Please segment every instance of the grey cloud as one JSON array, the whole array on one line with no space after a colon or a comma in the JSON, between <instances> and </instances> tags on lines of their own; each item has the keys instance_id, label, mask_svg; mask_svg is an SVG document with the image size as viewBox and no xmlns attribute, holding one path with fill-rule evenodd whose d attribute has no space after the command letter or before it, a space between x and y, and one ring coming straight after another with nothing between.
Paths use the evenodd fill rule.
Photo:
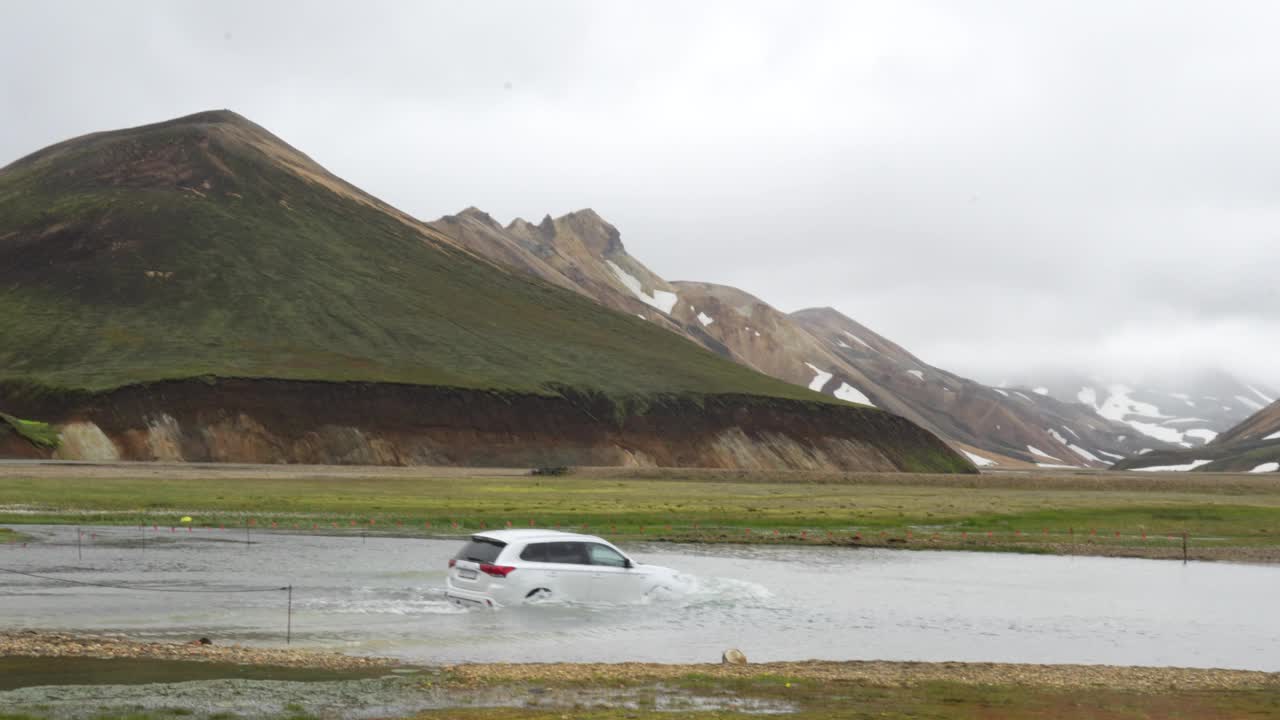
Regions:
<instances>
[{"instance_id":1,"label":"grey cloud","mask_svg":"<svg viewBox=\"0 0 1280 720\"><path fill-rule=\"evenodd\" d=\"M740 3L166 3L10 3L0 33L0 61L9 69L0 80L0 164L68 136L228 106L268 127L344 177L418 216L431 218L477 204L503 221L592 206L617 225L632 252L665 277L737 284L787 310L831 304L939 365L988 379L1039 363L1142 369L1199 363L1224 366L1278 386L1280 306L1271 277L1280 260L1280 94L1271 92L1280 62L1273 34L1280 12L1272 3L1110 2L937 2Z\"/></svg>"}]
</instances>

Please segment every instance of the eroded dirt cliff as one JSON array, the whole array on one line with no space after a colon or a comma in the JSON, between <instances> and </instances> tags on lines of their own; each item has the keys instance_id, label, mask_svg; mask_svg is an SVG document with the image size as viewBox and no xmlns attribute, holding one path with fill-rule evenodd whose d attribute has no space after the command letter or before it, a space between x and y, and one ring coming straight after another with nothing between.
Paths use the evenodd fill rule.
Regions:
<instances>
[{"instance_id":1,"label":"eroded dirt cliff","mask_svg":"<svg viewBox=\"0 0 1280 720\"><path fill-rule=\"evenodd\" d=\"M15 450L16 441L0 442L0 452L10 457L35 455L80 460L152 460L275 463L509 466L570 465L969 472L973 469L939 439L900 417L874 409L737 395L685 395L624 399L585 394L534 395L380 383L344 383L235 379L149 383L96 394L35 392L14 387L0 389L0 402L12 412L56 424L62 437L57 451Z\"/></svg>"}]
</instances>

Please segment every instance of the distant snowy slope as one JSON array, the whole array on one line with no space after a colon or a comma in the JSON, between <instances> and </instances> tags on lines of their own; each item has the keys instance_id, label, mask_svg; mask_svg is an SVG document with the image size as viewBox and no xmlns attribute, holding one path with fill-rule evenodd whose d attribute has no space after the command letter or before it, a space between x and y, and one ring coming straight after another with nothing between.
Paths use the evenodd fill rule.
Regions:
<instances>
[{"instance_id":1,"label":"distant snowy slope","mask_svg":"<svg viewBox=\"0 0 1280 720\"><path fill-rule=\"evenodd\" d=\"M1057 377L1046 383L1043 377L1037 378L1039 389L1046 389L1049 395L1061 400L1079 402L1091 408L1101 417L1130 427L1138 434L1153 441L1184 448L1203 447L1274 400L1275 393L1260 383L1243 381L1221 372L1204 372L1190 377L1130 382L1109 381L1088 376ZM1024 385L1029 386L1035 381L1028 380Z\"/></svg>"}]
</instances>

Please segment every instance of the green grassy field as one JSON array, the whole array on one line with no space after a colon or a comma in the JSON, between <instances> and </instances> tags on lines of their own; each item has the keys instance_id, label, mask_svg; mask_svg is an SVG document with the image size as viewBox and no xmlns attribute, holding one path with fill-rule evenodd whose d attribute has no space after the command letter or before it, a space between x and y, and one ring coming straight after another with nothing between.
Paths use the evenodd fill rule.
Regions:
<instances>
[{"instance_id":1,"label":"green grassy field","mask_svg":"<svg viewBox=\"0 0 1280 720\"><path fill-rule=\"evenodd\" d=\"M1192 558L1280 560L1280 481L1243 477L1153 479L1110 476L1056 478L1033 474L962 479L943 475L852 475L839 478L801 474L643 473L638 477L612 470L588 471L562 477L498 476L462 471L348 469L331 471L267 468L150 470L144 466L105 468L39 467L0 470L0 523L177 524L182 515L192 515L196 527L254 527L294 532L368 531L420 535L451 535L492 528L537 526L587 530L621 540L658 539L709 542L770 542L877 545L1003 551L1180 556L1183 533L1188 533Z\"/></svg>"},{"instance_id":2,"label":"green grassy field","mask_svg":"<svg viewBox=\"0 0 1280 720\"><path fill-rule=\"evenodd\" d=\"M1034 720L1056 717L1085 717L1097 720L1122 720L1182 718L1260 718L1280 711L1280 702L1272 690L1198 691L1171 691L1160 694L1095 688L1066 690L1005 685L978 686L952 682L931 682L907 688L880 686L856 682L793 683L788 687L786 678L778 677L739 682L707 685L695 678L674 682L675 687L692 687L730 695L748 703L787 703L791 710L767 716L808 720L928 719ZM418 720L561 720L567 716L578 720L654 720L673 717L673 711L655 709L657 697L670 693L669 686L653 693L655 701L640 700L638 708L574 708L569 716L563 707L503 709L499 708L434 710L413 716ZM761 718L760 712L723 710L691 710L674 713L676 717L702 720Z\"/></svg>"},{"instance_id":3,"label":"green grassy field","mask_svg":"<svg viewBox=\"0 0 1280 720\"><path fill-rule=\"evenodd\" d=\"M760 718L761 713L749 711L682 709L676 691L686 686L723 695L728 694L750 707L752 703L785 703L790 711L775 711L766 716L801 720L968 719L979 720L1036 720L1053 717L1081 717L1099 720L1272 718L1280 709L1274 690L1204 690L1155 693L1100 689L1053 689L1012 686L977 686L939 681L906 688L843 682L786 686L783 677L714 687L700 686L696 679L641 692L636 707L601 708L585 705L512 708L453 708L429 711L413 715L414 720L665 720L678 717L693 720L722 720ZM159 720L184 717L237 720L243 716L233 713L199 714L177 707L121 713L111 710L85 716L98 720ZM296 704L259 716L287 720L312 720L317 717ZM0 713L0 720L41 720L58 715ZM676 709L655 709L659 698L674 704Z\"/></svg>"}]
</instances>

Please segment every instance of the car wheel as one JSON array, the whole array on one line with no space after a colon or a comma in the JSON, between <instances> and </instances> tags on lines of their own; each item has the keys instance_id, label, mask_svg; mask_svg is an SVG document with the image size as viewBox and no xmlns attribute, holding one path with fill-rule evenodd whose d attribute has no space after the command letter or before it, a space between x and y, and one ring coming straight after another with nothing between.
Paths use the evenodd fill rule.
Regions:
<instances>
[{"instance_id":1,"label":"car wheel","mask_svg":"<svg viewBox=\"0 0 1280 720\"><path fill-rule=\"evenodd\" d=\"M655 585L648 590L642 597L643 602L650 602L666 600L674 596L674 590L670 587L666 585Z\"/></svg>"},{"instance_id":2,"label":"car wheel","mask_svg":"<svg viewBox=\"0 0 1280 720\"><path fill-rule=\"evenodd\" d=\"M552 593L550 589L543 587L536 588L528 592L525 597L525 603L535 603L544 602L550 599L552 595Z\"/></svg>"}]
</instances>

